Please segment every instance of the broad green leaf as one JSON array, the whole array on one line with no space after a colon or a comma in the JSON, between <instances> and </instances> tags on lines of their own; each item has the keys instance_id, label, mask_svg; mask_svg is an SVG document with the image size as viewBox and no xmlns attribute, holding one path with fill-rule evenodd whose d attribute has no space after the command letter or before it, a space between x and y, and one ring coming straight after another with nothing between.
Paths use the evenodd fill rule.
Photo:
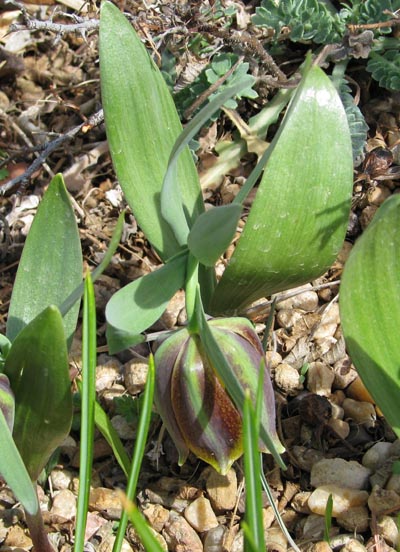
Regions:
<instances>
[{"instance_id":1,"label":"broad green leaf","mask_svg":"<svg viewBox=\"0 0 400 552\"><path fill-rule=\"evenodd\" d=\"M176 254L181 248L170 226L162 216L160 196L164 177L173 146L182 129L174 103L162 76L130 24L117 7L109 2L104 2L101 9L100 32L100 58L101 88L107 135L114 165L120 184L140 226L152 244L164 260ZM177 164L177 178L186 219L190 226L203 210L203 205L197 172L189 149L185 148Z\"/></svg>"},{"instance_id":2,"label":"broad green leaf","mask_svg":"<svg viewBox=\"0 0 400 552\"><path fill-rule=\"evenodd\" d=\"M1 409L0 410L0 447L1 451L0 458L0 473L17 498L22 504L25 510L33 515L39 510L39 506L36 493L31 480L22 460L21 456L15 444Z\"/></svg>"},{"instance_id":3,"label":"broad green leaf","mask_svg":"<svg viewBox=\"0 0 400 552\"><path fill-rule=\"evenodd\" d=\"M381 206L371 223L356 243L346 263L340 286L340 312L343 332L348 351L363 382L396 433L400 438L400 376L399 372L400 344L398 333L400 320L400 195L394 195Z\"/></svg>"},{"instance_id":4,"label":"broad green leaf","mask_svg":"<svg viewBox=\"0 0 400 552\"><path fill-rule=\"evenodd\" d=\"M16 411L15 409L14 439L32 480L36 480L53 452L68 434L72 419L72 397L70 388L68 355L63 320L57 307L49 306L26 326L18 335L14 341L5 363L5 373L8 377L15 396Z\"/></svg>"},{"instance_id":5,"label":"broad green leaf","mask_svg":"<svg viewBox=\"0 0 400 552\"><path fill-rule=\"evenodd\" d=\"M155 322L161 316L175 292L184 286L186 269L187 254L181 253L159 269L132 282L114 294L106 306L107 332L107 337L109 348L112 354L136 343L141 339L139 335Z\"/></svg>"},{"instance_id":6,"label":"broad green leaf","mask_svg":"<svg viewBox=\"0 0 400 552\"><path fill-rule=\"evenodd\" d=\"M39 206L24 247L13 289L7 324L7 336L12 342L22 329L47 307L53 304L60 305L68 296L82 282L82 256L79 235L76 221L64 183L61 175L56 175L52 180ZM64 322L67 337L70 341L76 326L79 308L79 301L74 306L65 317Z\"/></svg>"},{"instance_id":7,"label":"broad green leaf","mask_svg":"<svg viewBox=\"0 0 400 552\"><path fill-rule=\"evenodd\" d=\"M231 204L214 208L200 215L194 224L188 238L188 245L191 252L201 263L207 266L213 266L229 245L234 236L241 213L242 209L241 205L235 204Z\"/></svg>"},{"instance_id":8,"label":"broad green leaf","mask_svg":"<svg viewBox=\"0 0 400 552\"><path fill-rule=\"evenodd\" d=\"M229 264L214 294L211 311L215 314L239 311L258 298L303 284L321 275L333 262L342 244L346 230L352 191L352 148L345 111L333 85L320 68L313 66L307 71L292 100L279 130L267 152L268 158L262 180L260 184L244 230Z\"/></svg>"}]
</instances>

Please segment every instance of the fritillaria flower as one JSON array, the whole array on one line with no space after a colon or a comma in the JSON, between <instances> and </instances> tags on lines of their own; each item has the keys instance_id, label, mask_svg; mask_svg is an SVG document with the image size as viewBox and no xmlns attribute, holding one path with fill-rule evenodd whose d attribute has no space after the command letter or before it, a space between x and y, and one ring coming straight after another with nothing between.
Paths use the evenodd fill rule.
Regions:
<instances>
[{"instance_id":1,"label":"fritillaria flower","mask_svg":"<svg viewBox=\"0 0 400 552\"><path fill-rule=\"evenodd\" d=\"M226 474L234 461L242 455L242 417L217 375L200 339L199 335L192 334L185 328L175 332L161 343L155 354L156 376L155 403L158 411L178 450L180 465L184 463L190 451L211 465L222 474ZM255 400L259 370L261 366L265 371L264 380L264 405L262 413L262 421L278 451L283 452L283 448L276 435L275 422L275 404L273 390L261 343L251 323L243 318L210 319L209 327L213 335L238 381L244 390L249 389L251 398ZM260 451L269 452L260 442Z\"/></svg>"},{"instance_id":2,"label":"fritillaria flower","mask_svg":"<svg viewBox=\"0 0 400 552\"><path fill-rule=\"evenodd\" d=\"M12 432L14 424L15 404L14 395L10 387L10 384L8 378L4 373L0 373L0 408L5 418L7 424L11 432Z\"/></svg>"}]
</instances>

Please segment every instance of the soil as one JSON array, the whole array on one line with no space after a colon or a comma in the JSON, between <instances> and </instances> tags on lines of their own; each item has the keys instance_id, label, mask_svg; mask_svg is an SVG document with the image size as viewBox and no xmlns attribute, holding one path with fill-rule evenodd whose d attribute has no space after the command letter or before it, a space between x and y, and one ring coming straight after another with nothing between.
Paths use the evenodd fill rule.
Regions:
<instances>
[{"instance_id":1,"label":"soil","mask_svg":"<svg viewBox=\"0 0 400 552\"><path fill-rule=\"evenodd\" d=\"M386 486L392 472L381 473L397 457L395 436L364 389L346 352L340 325L337 301L342 268L354 242L362 233L385 198L397 192L400 160L399 94L380 88L365 70L365 59L350 64L349 81L369 128L364 157L355 168L353 207L344 249L329 271L304 289L281 295L275 316L273 335L267 352L276 393L279 435L288 452L283 456L288 470L280 472L269 455L264 458L264 470L285 523L299 549L386 549L398 546L397 526L391 531L383 528L383 517L394 521L399 505L400 486ZM12 288L24 242L40 199L54 174L62 172L73 202L79 226L85 265L91 269L98 265L108 245L119 213L127 207L112 167L101 110L98 56L99 3L79 0L41 1L24 5L0 1L0 317L0 331L4 334ZM219 506L210 488L210 468L192 456L179 468L176 450L155 414L139 482L138 502L166 549L177 552L242 550L240 524L244 510L242 462L235 463L231 494ZM249 57L248 44L253 43L251 70L255 75L261 66L254 52L267 39L250 21L258 2L161 2L116 2L127 13L158 66L178 75L175 86L189 85L216 49ZM98 326L98 395L130 453L135 439L131 397L138 397L144 386L149 344L142 344L113 357L107 354L104 307L114 292L127 283L161 265L128 208L121 244L107 270L96 283ZM46 527L57 550L72 550L78 468L79 432L76 424L39 485ZM121 508L117 489L124 489L126 478L101 434L97 435L86 550L110 551ZM312 467L321 459L343 459L343 470L368 466L369 476L358 490L366 493L361 503L349 503L345 515L333 517L330 542L324 542L325 516L310 509L309 499L313 490L327 484L341 486L329 475L316 477ZM32 550L22 510L5 484L0 483L0 550ZM207 181L203 188L205 201L211 204L229 203L255 164L255 154L244 154L240 164L219 179ZM197 155L202 179L217 161L216 149L223 140L232 140L235 130L232 118L224 114L201 133ZM198 56L192 43L198 29L197 14L207 5L214 14L220 6L236 8L236 16L207 19L204 32L210 47ZM269 79L258 87L258 99L242 99L236 112L247 122L276 93L277 87ZM151 333L172 329L184 322L184 296L179 291ZM288 548L265 496L264 509L268 549L283 551ZM284 57L274 59L287 78L295 74L309 45L293 44ZM262 337L271 302L267 297L246 312ZM203 497L209 501L208 526L194 521L187 508ZM71 351L71 375L78 376L80 366L80 326ZM365 453L377 444L386 451L379 463L365 460ZM144 550L131 527L126 534L126 550ZM249 32L253 42L234 40L229 32ZM79 32L70 32L68 25L86 22ZM166 56L174 55L174 68L166 68ZM388 503L375 502L381 494L389 493ZM10 25L18 25L18 31L9 32ZM229 485L221 480L217 489ZM229 259L231 248L220 266ZM191 108L184 113L190 119Z\"/></svg>"}]
</instances>

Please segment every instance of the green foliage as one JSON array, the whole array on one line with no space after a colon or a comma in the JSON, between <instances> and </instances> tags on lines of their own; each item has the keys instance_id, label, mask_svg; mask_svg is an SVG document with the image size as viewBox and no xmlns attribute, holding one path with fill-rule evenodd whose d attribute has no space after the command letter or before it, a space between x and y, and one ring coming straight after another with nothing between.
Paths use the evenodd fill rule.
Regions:
<instances>
[{"instance_id":1,"label":"green foliage","mask_svg":"<svg viewBox=\"0 0 400 552\"><path fill-rule=\"evenodd\" d=\"M400 295L400 195L393 195L380 207L373 220L356 243L346 263L341 282L339 303L343 334L345 338L347 349L366 387L396 433L400 438L400 382L398 360L400 356L400 343L397 330L400 324L400 303L398 299Z\"/></svg>"},{"instance_id":2,"label":"green foliage","mask_svg":"<svg viewBox=\"0 0 400 552\"><path fill-rule=\"evenodd\" d=\"M263 0L260 7L256 9L256 14L252 20L254 25L271 28L274 30L276 40L280 36L283 28L288 28L290 33L290 39L295 42L304 41L312 41L318 44L326 44L340 41L345 31L345 26L343 21L335 10L330 8L329 3L318 0L284 0L277 2L273 0Z\"/></svg>"},{"instance_id":3,"label":"green foliage","mask_svg":"<svg viewBox=\"0 0 400 552\"><path fill-rule=\"evenodd\" d=\"M285 37L294 42L311 42L319 44L341 43L347 32L348 25L360 25L381 23L390 20L394 12L400 8L400 0L351 0L347 2L340 2L343 6L338 12L328 0L282 0L278 2L274 0L263 0L252 20L255 25L270 28L274 31L274 40ZM399 66L400 48L398 40L390 47L383 46L378 40L373 43L367 68L382 87L392 90L400 90ZM392 32L391 27L377 27L372 30L376 39Z\"/></svg>"},{"instance_id":4,"label":"green foliage","mask_svg":"<svg viewBox=\"0 0 400 552\"><path fill-rule=\"evenodd\" d=\"M375 52L371 52L367 66L367 70L371 73L373 78L378 81L381 86L390 90L400 90L400 46L399 43L397 48L384 51L381 53Z\"/></svg>"},{"instance_id":5,"label":"green foliage","mask_svg":"<svg viewBox=\"0 0 400 552\"><path fill-rule=\"evenodd\" d=\"M7 336L12 342L21 330L49 305L60 305L68 296L82 281L82 256L78 229L73 210L61 175L56 175L51 182L40 204L33 222L24 247L14 285L7 321ZM67 337L70 344L76 325L80 302L75 300L75 304L64 318L64 323Z\"/></svg>"},{"instance_id":6,"label":"green foliage","mask_svg":"<svg viewBox=\"0 0 400 552\"><path fill-rule=\"evenodd\" d=\"M238 55L231 53L222 53L214 56L209 66L202 71L192 83L177 93L174 97L178 111L182 117L186 109L190 107L195 100L219 79L225 75L235 64L238 60ZM228 88L235 85L242 80L244 76L247 76L249 83L248 87L238 93L235 97L225 101L224 107L234 109L237 107L237 100L244 98L258 98L257 92L252 88L256 80L249 75L249 63L245 62L239 64L234 71L215 92L207 98L208 103L219 94ZM218 117L214 114L213 119Z\"/></svg>"},{"instance_id":7,"label":"green foliage","mask_svg":"<svg viewBox=\"0 0 400 552\"><path fill-rule=\"evenodd\" d=\"M363 115L355 102L351 93L351 89L345 81L342 81L339 92L346 114L350 132L352 144L353 161L357 163L361 159L367 138L368 126Z\"/></svg>"}]
</instances>

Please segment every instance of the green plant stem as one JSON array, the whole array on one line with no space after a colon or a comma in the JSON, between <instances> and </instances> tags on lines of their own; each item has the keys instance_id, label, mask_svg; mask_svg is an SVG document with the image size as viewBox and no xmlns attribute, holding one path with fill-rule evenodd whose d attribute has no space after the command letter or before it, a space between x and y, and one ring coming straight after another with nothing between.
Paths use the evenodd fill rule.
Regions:
<instances>
[{"instance_id":1,"label":"green plant stem","mask_svg":"<svg viewBox=\"0 0 400 552\"><path fill-rule=\"evenodd\" d=\"M55 550L52 546L49 541L46 533L40 507L35 514L29 514L25 509L25 515L26 521L30 534L35 549L39 552L55 552Z\"/></svg>"},{"instance_id":2,"label":"green plant stem","mask_svg":"<svg viewBox=\"0 0 400 552\"><path fill-rule=\"evenodd\" d=\"M349 61L350 60L347 59L335 64L332 73L331 79L337 91L339 91L342 84L345 78L345 74L348 64Z\"/></svg>"},{"instance_id":3,"label":"green plant stem","mask_svg":"<svg viewBox=\"0 0 400 552\"><path fill-rule=\"evenodd\" d=\"M186 308L188 324L188 329L190 333L197 334L198 330L197 317L195 312L196 306L196 300L197 288L199 284L199 261L189 252L187 264L187 271L185 293Z\"/></svg>"},{"instance_id":4,"label":"green plant stem","mask_svg":"<svg viewBox=\"0 0 400 552\"><path fill-rule=\"evenodd\" d=\"M74 548L75 552L83 550L89 499L93 451L94 433L95 383L96 359L96 313L94 289L89 271L85 279L83 314L82 362L82 389L81 434L79 488L77 511L77 518Z\"/></svg>"},{"instance_id":5,"label":"green plant stem","mask_svg":"<svg viewBox=\"0 0 400 552\"><path fill-rule=\"evenodd\" d=\"M146 385L144 395L144 399L137 430L136 439L126 492L128 500L132 501L136 493L136 489L145 448L150 423L153 400L155 380L155 369L153 356L150 354L149 363L149 367ZM127 511L124 510L121 517L115 542L114 541L113 552L118 552L121 550L124 536L129 516Z\"/></svg>"}]
</instances>

